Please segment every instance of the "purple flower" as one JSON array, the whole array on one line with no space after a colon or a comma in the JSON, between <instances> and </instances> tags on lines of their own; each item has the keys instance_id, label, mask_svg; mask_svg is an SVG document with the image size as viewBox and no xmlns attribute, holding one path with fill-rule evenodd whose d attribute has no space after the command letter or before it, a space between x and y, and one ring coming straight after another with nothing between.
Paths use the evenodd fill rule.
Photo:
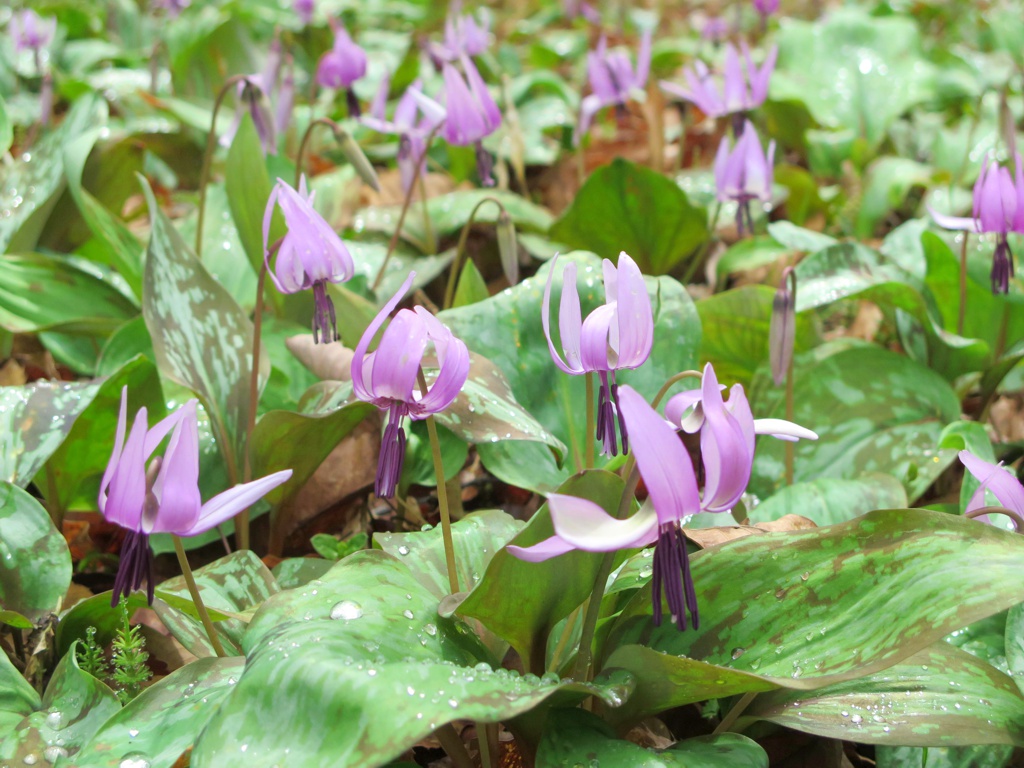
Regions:
<instances>
[{"instance_id":1,"label":"purple flower","mask_svg":"<svg viewBox=\"0 0 1024 768\"><path fill-rule=\"evenodd\" d=\"M792 361L795 338L795 320L796 278L792 267L786 267L783 271L781 282L774 298L769 329L769 357L773 380L776 386L781 386L785 381Z\"/></svg>"},{"instance_id":2,"label":"purple flower","mask_svg":"<svg viewBox=\"0 0 1024 768\"><path fill-rule=\"evenodd\" d=\"M417 118L422 106L415 95L423 87L420 80L414 81L395 107L392 120L386 120L386 106L390 83L390 75L383 79L371 106L370 114L362 117L360 121L374 130L399 136L398 162L403 190L407 192L418 176L424 174L426 162L424 154L427 138L434 128L445 119L445 112L443 108L430 100L425 100L436 109ZM418 168L416 161L422 158Z\"/></svg>"},{"instance_id":3,"label":"purple flower","mask_svg":"<svg viewBox=\"0 0 1024 768\"><path fill-rule=\"evenodd\" d=\"M26 50L33 51L38 56L41 49L49 46L52 42L56 31L57 21L55 17L42 18L31 9L25 9L12 15L9 25L9 31L13 40L16 54Z\"/></svg>"},{"instance_id":4,"label":"purple flower","mask_svg":"<svg viewBox=\"0 0 1024 768\"><path fill-rule=\"evenodd\" d=\"M359 399L373 404L387 413L374 492L382 498L393 497L401 475L406 440L403 424L404 417L421 420L448 407L458 395L466 381L469 370L469 355L465 344L423 307L400 310L392 319L374 352L368 353L369 345L385 321L409 289L415 276L413 271L397 292L384 306L367 328L354 351L351 368L353 391ZM431 343L436 355L438 371L433 383L426 391L419 390L417 380L422 360Z\"/></svg>"},{"instance_id":5,"label":"purple flower","mask_svg":"<svg viewBox=\"0 0 1024 768\"><path fill-rule=\"evenodd\" d=\"M263 231L266 267L278 290L284 293L294 293L312 288L314 293L315 307L313 322L314 343L334 341L338 339L334 306L326 290L326 282L338 283L349 280L355 271L352 257L338 235L313 207L315 193L307 193L304 176L297 191L279 178L268 200L263 223ZM275 204L280 206L288 231L278 245L275 268L271 271L269 263L272 246L269 242L269 231Z\"/></svg>"},{"instance_id":6,"label":"purple flower","mask_svg":"<svg viewBox=\"0 0 1024 768\"><path fill-rule=\"evenodd\" d=\"M662 89L671 96L693 103L708 117L713 118L751 110L763 104L767 96L769 82L774 69L777 56L777 47L772 47L760 69L752 61L749 49L744 42L742 46L743 62L735 47L730 44L725 46L725 65L721 83L717 82L703 62L697 61L694 66L685 68L684 75L687 83L686 87L664 80L659 83Z\"/></svg>"},{"instance_id":7,"label":"purple flower","mask_svg":"<svg viewBox=\"0 0 1024 768\"><path fill-rule=\"evenodd\" d=\"M160 9L164 10L169 18L177 18L183 10L191 5L191 0L154 0L151 6L155 9Z\"/></svg>"},{"instance_id":8,"label":"purple flower","mask_svg":"<svg viewBox=\"0 0 1024 768\"><path fill-rule=\"evenodd\" d=\"M973 512L986 506L985 497L986 491L991 491L1003 507L1024 516L1024 488L1018 480L1001 465L992 464L976 456L967 450L961 450L958 455L962 463L981 484L972 496L965 510L965 514ZM977 518L989 522L987 516Z\"/></svg>"},{"instance_id":9,"label":"purple flower","mask_svg":"<svg viewBox=\"0 0 1024 768\"><path fill-rule=\"evenodd\" d=\"M293 470L283 470L252 482L236 486L202 504L198 486L199 454L196 400L191 400L149 430L146 407L139 410L126 441L127 419L127 390L123 390L114 448L101 482L98 502L99 508L107 520L127 529L114 588L113 605L146 582L150 603L154 594L151 551L147 539L152 533L170 533L184 537L197 535L225 522L289 479ZM170 439L163 454L146 463L169 433Z\"/></svg>"},{"instance_id":10,"label":"purple flower","mask_svg":"<svg viewBox=\"0 0 1024 768\"><path fill-rule=\"evenodd\" d=\"M486 9L481 9L478 17L479 21L469 14L460 14L458 6L454 3L446 19L443 44L434 43L429 46L429 53L435 63L456 61L463 56L472 57L484 53L491 44L490 26L491 20L485 13Z\"/></svg>"},{"instance_id":11,"label":"purple flower","mask_svg":"<svg viewBox=\"0 0 1024 768\"><path fill-rule=\"evenodd\" d=\"M274 126L276 133L281 134L286 131L293 112L295 92L294 69L294 62L292 57L289 53L280 83L274 97Z\"/></svg>"},{"instance_id":12,"label":"purple flower","mask_svg":"<svg viewBox=\"0 0 1024 768\"><path fill-rule=\"evenodd\" d=\"M244 113L248 111L253 121L264 154L276 154L277 142L275 126L276 120L275 115L271 112L269 98L273 83L267 83L263 74L246 75L237 85L236 90L237 100L235 114L232 122L225 134L219 140L220 146L229 146L237 133Z\"/></svg>"},{"instance_id":13,"label":"purple flower","mask_svg":"<svg viewBox=\"0 0 1024 768\"><path fill-rule=\"evenodd\" d=\"M293 0L293 9L304 26L310 24L313 18L315 10L315 0Z\"/></svg>"},{"instance_id":14,"label":"purple flower","mask_svg":"<svg viewBox=\"0 0 1024 768\"><path fill-rule=\"evenodd\" d=\"M365 75L367 64L367 57L362 48L353 42L344 26L332 20L335 37L333 47L320 58L315 79L319 86L345 90L350 117L358 117L360 113L358 101L351 87L354 82Z\"/></svg>"},{"instance_id":15,"label":"purple flower","mask_svg":"<svg viewBox=\"0 0 1024 768\"><path fill-rule=\"evenodd\" d=\"M651 54L652 31L646 28L642 34L635 70L627 53L619 50L608 52L606 38L602 35L594 51L587 54L587 70L591 93L581 101L579 123L574 141L577 145L590 126L596 113L605 107L614 106L621 108L631 99L644 92L649 73Z\"/></svg>"},{"instance_id":16,"label":"purple flower","mask_svg":"<svg viewBox=\"0 0 1024 768\"><path fill-rule=\"evenodd\" d=\"M687 517L700 512L702 508L693 464L684 446L672 428L630 386L622 386L619 391L622 412L630 432L634 435L633 450L639 471L647 487L650 502L629 518L620 520L610 516L593 501L552 493L547 499L556 535L528 549L510 545L507 550L514 556L530 562L539 562L574 549L595 552L606 552L656 544L653 563L653 618L656 626L662 619L662 592L666 596L672 619L681 630L687 627L687 609L696 629L699 621L696 596L690 572L685 538L680 527ZM711 459L704 456L706 471ZM733 462L735 457L726 455L726 461Z\"/></svg>"},{"instance_id":17,"label":"purple flower","mask_svg":"<svg viewBox=\"0 0 1024 768\"><path fill-rule=\"evenodd\" d=\"M721 17L711 16L706 19L701 31L701 37L717 45L726 39L729 35L731 30L729 22L725 18Z\"/></svg>"},{"instance_id":18,"label":"purple flower","mask_svg":"<svg viewBox=\"0 0 1024 768\"><path fill-rule=\"evenodd\" d=\"M584 0L563 0L563 8L567 19L572 20L581 16L592 24L601 25L601 16L597 9L592 5Z\"/></svg>"},{"instance_id":19,"label":"purple flower","mask_svg":"<svg viewBox=\"0 0 1024 768\"><path fill-rule=\"evenodd\" d=\"M1018 152L1015 157L1015 173L1012 178L1009 170L994 159L988 159L973 189L973 217L957 217L941 214L929 208L931 215L940 226L954 230L971 230L978 233L995 233L997 238L991 274L992 293L1004 294L1009 292L1009 279L1014 273L1013 255L1006 240L1009 232L1024 233L1024 171L1021 156Z\"/></svg>"},{"instance_id":20,"label":"purple flower","mask_svg":"<svg viewBox=\"0 0 1024 768\"><path fill-rule=\"evenodd\" d=\"M433 118L445 115L441 132L447 143L459 146L475 146L478 174L484 186L493 186L494 182L491 173L493 162L489 153L482 147L482 140L496 130L501 122L501 114L472 60L462 55L460 62L466 74L465 80L453 65L446 63L443 68L445 103L443 107L417 90L412 90L414 97L425 114Z\"/></svg>"},{"instance_id":21,"label":"purple flower","mask_svg":"<svg viewBox=\"0 0 1024 768\"><path fill-rule=\"evenodd\" d=\"M779 0L753 0L753 5L756 11L764 18L774 13L778 10L780 4Z\"/></svg>"},{"instance_id":22,"label":"purple flower","mask_svg":"<svg viewBox=\"0 0 1024 768\"><path fill-rule=\"evenodd\" d=\"M550 331L550 305L552 281L556 262L552 263L543 297L542 324L552 358L561 371L574 375L597 371L600 375L601 385L598 397L597 438L603 442L603 454L617 455L616 420L621 436L623 454L629 450L628 432L619 407L615 374L616 370L637 368L647 360L653 344L653 312L642 274L636 263L623 251L619 256L617 267L605 259L602 264L606 298L604 303L583 320L576 285L576 263L570 262L563 269L563 283L559 312L559 328L564 360L555 348Z\"/></svg>"},{"instance_id":23,"label":"purple flower","mask_svg":"<svg viewBox=\"0 0 1024 768\"><path fill-rule=\"evenodd\" d=\"M748 120L744 125L742 134L734 147L727 136L723 137L714 162L714 169L717 199L722 202L734 201L738 203L736 218L738 230L741 236L745 232L744 218L748 232L753 233L753 222L749 203L754 200L769 201L772 194L774 146L774 139L769 144L767 155L763 151L756 130Z\"/></svg>"}]
</instances>

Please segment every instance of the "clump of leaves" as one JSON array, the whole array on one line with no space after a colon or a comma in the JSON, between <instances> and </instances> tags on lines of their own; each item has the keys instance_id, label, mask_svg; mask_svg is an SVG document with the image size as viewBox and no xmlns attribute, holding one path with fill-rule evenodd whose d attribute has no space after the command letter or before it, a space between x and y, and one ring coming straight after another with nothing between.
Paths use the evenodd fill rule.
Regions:
<instances>
[{"instance_id":1,"label":"clump of leaves","mask_svg":"<svg viewBox=\"0 0 1024 768\"><path fill-rule=\"evenodd\" d=\"M127 608L122 601L122 626L118 629L112 645L113 649L112 663L114 668L112 678L116 686L116 693L122 704L126 704L137 696L141 691L142 685L150 679L152 674L146 663L150 655L144 650L145 642L139 626L130 626Z\"/></svg>"},{"instance_id":2,"label":"clump of leaves","mask_svg":"<svg viewBox=\"0 0 1024 768\"><path fill-rule=\"evenodd\" d=\"M80 668L97 679L104 680L109 673L108 664L106 660L103 648L96 642L96 628L90 625L86 631L86 638L77 648L77 659Z\"/></svg>"},{"instance_id":3,"label":"clump of leaves","mask_svg":"<svg viewBox=\"0 0 1024 768\"><path fill-rule=\"evenodd\" d=\"M338 561L349 555L366 548L368 540L367 533L361 532L346 540L339 540L328 534L318 533L311 538L311 544L320 556L325 559Z\"/></svg>"}]
</instances>

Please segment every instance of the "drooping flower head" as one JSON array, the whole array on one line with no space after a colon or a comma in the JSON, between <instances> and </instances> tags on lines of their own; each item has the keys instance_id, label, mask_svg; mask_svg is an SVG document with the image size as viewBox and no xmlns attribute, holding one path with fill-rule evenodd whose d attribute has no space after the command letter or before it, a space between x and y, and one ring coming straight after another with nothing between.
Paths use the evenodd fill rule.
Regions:
<instances>
[{"instance_id":1,"label":"drooping flower head","mask_svg":"<svg viewBox=\"0 0 1024 768\"><path fill-rule=\"evenodd\" d=\"M452 4L446 19L443 42L430 44L428 51L435 64L440 69L444 62L455 62L463 56L470 57L478 56L487 50L491 42L490 26L491 20L485 8L479 9L477 16L461 13L461 3L457 2Z\"/></svg>"},{"instance_id":2,"label":"drooping flower head","mask_svg":"<svg viewBox=\"0 0 1024 768\"><path fill-rule=\"evenodd\" d=\"M599 11L591 4L585 0L563 0L563 9L567 19L572 20L578 17L582 17L591 24L601 25L601 17Z\"/></svg>"},{"instance_id":3,"label":"drooping flower head","mask_svg":"<svg viewBox=\"0 0 1024 768\"><path fill-rule=\"evenodd\" d=\"M705 64L700 61L684 69L686 87L662 79L660 86L669 95L692 103L711 119L750 111L763 104L767 97L769 82L774 69L777 56L777 47L771 47L760 69L753 63L749 49L744 42L742 48L742 62L739 53L732 44L725 45L725 61L724 72L720 79L713 76Z\"/></svg>"},{"instance_id":4,"label":"drooping flower head","mask_svg":"<svg viewBox=\"0 0 1024 768\"><path fill-rule=\"evenodd\" d=\"M495 131L501 123L501 114L472 60L466 56L461 56L460 61L465 78L453 64L444 63L443 71L445 102L443 107L417 90L411 90L424 113L433 119L444 114L441 136L450 144L458 146L475 146L478 174L484 186L493 186L494 182L491 173L493 162L489 153L483 148L482 140Z\"/></svg>"},{"instance_id":5,"label":"drooping flower head","mask_svg":"<svg viewBox=\"0 0 1024 768\"><path fill-rule=\"evenodd\" d=\"M635 69L627 52L619 50L608 51L606 38L602 35L595 49L587 54L587 70L591 93L582 100L580 107L579 125L573 141L577 144L589 129L594 117L601 109L611 106L622 108L630 99L642 98L649 74L651 56L652 30L647 28L642 33Z\"/></svg>"},{"instance_id":6,"label":"drooping flower head","mask_svg":"<svg viewBox=\"0 0 1024 768\"><path fill-rule=\"evenodd\" d=\"M436 107L432 113L421 112L423 106L414 94L420 91L422 84L419 79L412 84L396 105L391 121L386 119L386 106L390 83L390 76L383 78L378 91L371 105L370 114L360 118L364 124L378 132L399 135L398 163L403 190L407 192L418 177L425 172L426 158L424 154L427 136L445 119L445 110L439 105L427 99L427 105Z\"/></svg>"},{"instance_id":7,"label":"drooping flower head","mask_svg":"<svg viewBox=\"0 0 1024 768\"><path fill-rule=\"evenodd\" d=\"M796 277L793 267L785 267L779 287L774 297L769 330L769 357L773 380L776 386L781 386L786 379L792 361L795 339L795 329Z\"/></svg>"},{"instance_id":8,"label":"drooping flower head","mask_svg":"<svg viewBox=\"0 0 1024 768\"><path fill-rule=\"evenodd\" d=\"M583 320L576 284L576 263L570 262L562 269L563 282L558 321L564 361L556 349L550 333L550 305L552 281L557 258L551 268L543 296L542 323L550 353L556 365L564 372L574 375L598 371L601 381L598 399L597 424L597 439L602 441L604 454L618 454L617 425L624 454L629 450L628 431L619 410L615 374L616 370L637 368L647 360L653 344L653 312L642 274L638 266L624 251L619 256L617 267L606 259L602 263L605 291L605 304L597 308Z\"/></svg>"},{"instance_id":9,"label":"drooping flower head","mask_svg":"<svg viewBox=\"0 0 1024 768\"><path fill-rule=\"evenodd\" d=\"M701 29L701 37L717 45L727 39L730 33L731 29L729 22L723 17L719 16L710 16L705 21Z\"/></svg>"},{"instance_id":10,"label":"drooping flower head","mask_svg":"<svg viewBox=\"0 0 1024 768\"><path fill-rule=\"evenodd\" d=\"M268 200L263 223L263 232L266 267L276 287L283 293L294 293L313 288L315 303L313 321L314 342L330 342L338 339L334 307L326 289L326 282L338 283L350 280L354 273L354 265L351 255L338 235L313 207L315 193L307 193L305 180L303 176L298 192L279 177ZM275 205L281 209L288 231L277 246L277 256L274 269L269 268L272 245L269 241L271 222Z\"/></svg>"},{"instance_id":11,"label":"drooping flower head","mask_svg":"<svg viewBox=\"0 0 1024 768\"><path fill-rule=\"evenodd\" d=\"M722 138L714 163L714 170L717 199L723 202L734 201L738 203L736 217L737 229L741 235L746 231L750 233L754 230L750 204L753 200L770 201L772 196L773 164L775 145L774 140L770 141L767 154L763 151L760 140L753 125L748 121L744 126L742 134L734 147L727 135Z\"/></svg>"},{"instance_id":12,"label":"drooping flower head","mask_svg":"<svg viewBox=\"0 0 1024 768\"><path fill-rule=\"evenodd\" d=\"M315 0L293 0L293 9L304 26L309 25L312 21L315 10Z\"/></svg>"},{"instance_id":13,"label":"drooping flower head","mask_svg":"<svg viewBox=\"0 0 1024 768\"><path fill-rule=\"evenodd\" d=\"M1024 169L1021 156L1018 152L1015 157L1015 171L1012 177L1009 169L1000 165L993 157L987 160L976 182L973 192L973 212L971 217L960 217L948 216L929 209L936 222L946 229L973 231L977 233L994 233L997 237L991 274L992 293L1004 294L1009 292L1009 280L1015 271L1013 257L1007 239L1008 232L1024 233Z\"/></svg>"},{"instance_id":14,"label":"drooping flower head","mask_svg":"<svg viewBox=\"0 0 1024 768\"><path fill-rule=\"evenodd\" d=\"M274 86L274 82L268 82L263 73L244 76L236 85L236 108L233 120L227 131L219 140L221 146L230 146L240 126L243 115L248 112L252 119L264 154L277 154L277 134L275 128L276 119L270 107L270 96Z\"/></svg>"},{"instance_id":15,"label":"drooping flower head","mask_svg":"<svg viewBox=\"0 0 1024 768\"><path fill-rule=\"evenodd\" d=\"M350 117L358 117L360 113L359 104L351 85L366 74L367 58L363 49L354 42L343 25L333 19L331 23L335 36L333 47L320 58L316 74L316 82L321 86L345 91L348 109Z\"/></svg>"},{"instance_id":16,"label":"drooping flower head","mask_svg":"<svg viewBox=\"0 0 1024 768\"><path fill-rule=\"evenodd\" d=\"M13 40L16 54L26 50L35 52L38 60L39 52L51 44L55 35L58 20L54 17L41 18L33 9L25 9L12 15L9 25L9 31Z\"/></svg>"},{"instance_id":17,"label":"drooping flower head","mask_svg":"<svg viewBox=\"0 0 1024 768\"><path fill-rule=\"evenodd\" d=\"M1024 518L1024 487L1005 467L985 461L967 450L961 450L958 455L960 460L964 465L979 482L979 486L969 501L964 514L975 512L987 506L985 496L987 491L991 491L1002 506ZM991 522L985 514L977 518L985 522Z\"/></svg>"},{"instance_id":18,"label":"drooping flower head","mask_svg":"<svg viewBox=\"0 0 1024 768\"><path fill-rule=\"evenodd\" d=\"M775 13L778 9L780 4L780 0L753 0L753 5L755 9L764 21L769 16Z\"/></svg>"},{"instance_id":19,"label":"drooping flower head","mask_svg":"<svg viewBox=\"0 0 1024 768\"><path fill-rule=\"evenodd\" d=\"M351 368L353 391L360 400L371 403L387 413L374 492L382 498L393 497L401 475L406 439L403 424L405 417L421 420L448 407L457 397L468 377L469 355L465 344L424 308L402 309L392 318L375 351L368 352L371 341L409 289L415 276L413 271L366 329L354 351ZM432 384L424 392L417 383L422 360L431 345L436 355L438 370Z\"/></svg>"},{"instance_id":20,"label":"drooping flower head","mask_svg":"<svg viewBox=\"0 0 1024 768\"><path fill-rule=\"evenodd\" d=\"M123 546L114 588L113 605L146 582L150 603L154 593L151 551L147 540L152 533L170 533L184 537L197 535L225 522L289 479L293 471L284 470L228 490L202 504L199 489L199 451L196 400L191 400L150 429L145 408L139 409L127 438L127 388L123 388L114 449L101 481L98 506L106 519L128 530ZM162 456L151 457L168 434L170 439Z\"/></svg>"}]
</instances>

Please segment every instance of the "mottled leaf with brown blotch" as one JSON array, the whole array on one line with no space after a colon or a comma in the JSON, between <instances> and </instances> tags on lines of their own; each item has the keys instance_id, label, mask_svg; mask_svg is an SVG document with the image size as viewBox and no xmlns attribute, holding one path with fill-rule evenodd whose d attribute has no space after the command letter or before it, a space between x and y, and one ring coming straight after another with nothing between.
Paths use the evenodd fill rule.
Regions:
<instances>
[{"instance_id":1,"label":"mottled leaf with brown blotch","mask_svg":"<svg viewBox=\"0 0 1024 768\"><path fill-rule=\"evenodd\" d=\"M683 703L772 688L812 689L884 671L956 630L1024 600L1024 583L1018 577L1024 542L1022 537L965 518L923 510L876 511L850 522L812 530L747 537L692 556L692 571L700 609L700 629L682 632L666 620L659 629L651 625L651 587L647 584L634 595L610 631L605 667L624 667L639 677L638 691L614 716L629 722ZM663 684L671 676L679 680L677 687Z\"/></svg>"},{"instance_id":2,"label":"mottled leaf with brown blotch","mask_svg":"<svg viewBox=\"0 0 1024 768\"><path fill-rule=\"evenodd\" d=\"M758 696L744 714L745 718L766 720L808 733L862 743L914 746L962 746L986 744L1024 745L1024 698L1011 678L991 665L967 652L943 642L939 642L880 672L811 691L777 690Z\"/></svg>"},{"instance_id":3,"label":"mottled leaf with brown blotch","mask_svg":"<svg viewBox=\"0 0 1024 768\"><path fill-rule=\"evenodd\" d=\"M152 226L144 277L143 313L160 369L163 373L193 391L203 401L218 439L223 440L225 456L240 472L243 462L250 397L250 375L252 364L253 325L245 313L218 282L212 278L163 213L145 180L141 180L149 208ZM266 382L271 367L265 349L260 356L260 385Z\"/></svg>"}]
</instances>

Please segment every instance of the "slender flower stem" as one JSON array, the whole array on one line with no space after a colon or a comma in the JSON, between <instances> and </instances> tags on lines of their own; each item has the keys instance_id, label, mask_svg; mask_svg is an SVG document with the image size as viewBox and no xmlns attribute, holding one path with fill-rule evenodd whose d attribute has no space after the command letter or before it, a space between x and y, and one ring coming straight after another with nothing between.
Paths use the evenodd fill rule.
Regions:
<instances>
[{"instance_id":1,"label":"slender flower stem","mask_svg":"<svg viewBox=\"0 0 1024 768\"><path fill-rule=\"evenodd\" d=\"M396 227L390 239L385 256L371 286L371 290L376 291L382 280L391 257L396 249L398 240L402 231L405 219L412 200L415 184L410 184L405 196ZM433 139L440 125L431 130L426 139L423 150L417 158L414 167L418 173L428 152Z\"/></svg>"},{"instance_id":2,"label":"slender flower stem","mask_svg":"<svg viewBox=\"0 0 1024 768\"><path fill-rule=\"evenodd\" d=\"M676 374L670 377L662 386L652 402L652 407L656 409L664 397L673 385L686 378L694 378L701 379L702 375L699 371L693 370L688 370Z\"/></svg>"},{"instance_id":3,"label":"slender flower stem","mask_svg":"<svg viewBox=\"0 0 1024 768\"><path fill-rule=\"evenodd\" d=\"M180 537L172 533L172 538L180 567L191 597L210 641L218 657L223 657L227 656L221 644L207 610L203 602L187 559Z\"/></svg>"},{"instance_id":4,"label":"slender flower stem","mask_svg":"<svg viewBox=\"0 0 1024 768\"><path fill-rule=\"evenodd\" d=\"M597 623L600 616L602 602L608 579L611 573L617 552L611 550L604 557L595 580L595 586L588 603L573 677L578 682L585 682L591 680L591 668L593 660L593 651L592 647ZM635 463L625 484L616 517L622 520L629 511L640 476Z\"/></svg>"},{"instance_id":5,"label":"slender flower stem","mask_svg":"<svg viewBox=\"0 0 1024 768\"><path fill-rule=\"evenodd\" d=\"M440 445L435 422L433 415L429 415L425 420L428 432L436 477L439 508L446 563L451 594L455 594L460 591L451 528L451 522L443 462ZM425 394L427 390L426 380L421 367L418 372L419 383L421 392Z\"/></svg>"},{"instance_id":6,"label":"slender flower stem","mask_svg":"<svg viewBox=\"0 0 1024 768\"><path fill-rule=\"evenodd\" d=\"M991 514L999 514L1010 518L1013 524L1016 533L1024 533L1024 516L1017 512L1000 506L988 506L965 513L965 517L972 519Z\"/></svg>"},{"instance_id":7,"label":"slender flower stem","mask_svg":"<svg viewBox=\"0 0 1024 768\"><path fill-rule=\"evenodd\" d=\"M742 696L739 700L730 710L714 730L712 735L717 735L721 733L726 732L732 727L735 722L756 696L758 692L748 692Z\"/></svg>"},{"instance_id":8,"label":"slender flower stem","mask_svg":"<svg viewBox=\"0 0 1024 768\"><path fill-rule=\"evenodd\" d=\"M297 190L300 184L303 171L305 153L312 134L315 128L320 125L324 125L330 127L333 131L337 131L338 127L334 121L326 117L319 117L310 122L302 136L300 143L296 160L296 169L294 186Z\"/></svg>"},{"instance_id":9,"label":"slender flower stem","mask_svg":"<svg viewBox=\"0 0 1024 768\"><path fill-rule=\"evenodd\" d=\"M497 764L494 761L495 754L492 758L490 740L492 723L477 723L476 726L478 743L480 751L481 764L481 768L497 768Z\"/></svg>"},{"instance_id":10,"label":"slender flower stem","mask_svg":"<svg viewBox=\"0 0 1024 768\"><path fill-rule=\"evenodd\" d=\"M458 768L474 768L473 762L469 756L461 739L454 729L455 728L449 723L438 727L434 733L454 765Z\"/></svg>"},{"instance_id":11,"label":"slender flower stem","mask_svg":"<svg viewBox=\"0 0 1024 768\"><path fill-rule=\"evenodd\" d=\"M430 219L429 214L426 185L423 174L416 174L418 188L420 197L420 204L424 230L426 240L425 244L428 252L432 254L437 252L437 242Z\"/></svg>"},{"instance_id":12,"label":"slender flower stem","mask_svg":"<svg viewBox=\"0 0 1024 768\"><path fill-rule=\"evenodd\" d=\"M497 198L488 196L481 199L473 208L467 221L462 230L453 261L449 268L449 275L446 287L442 309L449 309L453 303L458 278L468 240L469 233L475 221L476 216L481 206L491 201L499 208L500 212L505 212L505 208Z\"/></svg>"},{"instance_id":13,"label":"slender flower stem","mask_svg":"<svg viewBox=\"0 0 1024 768\"><path fill-rule=\"evenodd\" d=\"M969 235L966 231L963 234L963 240L961 246L959 284L959 303L957 325L957 334L963 336L966 309L967 295L967 251Z\"/></svg>"},{"instance_id":14,"label":"slender flower stem","mask_svg":"<svg viewBox=\"0 0 1024 768\"><path fill-rule=\"evenodd\" d=\"M582 608L584 611L586 603L574 609L566 619L566 623L558 641L553 651L551 660L546 671L558 674L557 673L561 663L562 656L571 638L579 614Z\"/></svg>"},{"instance_id":15,"label":"slender flower stem","mask_svg":"<svg viewBox=\"0 0 1024 768\"><path fill-rule=\"evenodd\" d=\"M201 258L202 244L202 239L205 217L206 190L211 172L212 159L217 140L217 118L219 111L226 96L237 84L245 79L245 75L236 75L227 79L217 96L213 107L210 132L207 139L199 182L199 202L195 241L195 249L196 256Z\"/></svg>"},{"instance_id":16,"label":"slender flower stem","mask_svg":"<svg viewBox=\"0 0 1024 768\"><path fill-rule=\"evenodd\" d=\"M585 375L586 396L586 427L584 436L585 446L585 465L586 469L593 468L595 463L594 448L595 422L594 386L593 377L593 373L588 371Z\"/></svg>"}]
</instances>

